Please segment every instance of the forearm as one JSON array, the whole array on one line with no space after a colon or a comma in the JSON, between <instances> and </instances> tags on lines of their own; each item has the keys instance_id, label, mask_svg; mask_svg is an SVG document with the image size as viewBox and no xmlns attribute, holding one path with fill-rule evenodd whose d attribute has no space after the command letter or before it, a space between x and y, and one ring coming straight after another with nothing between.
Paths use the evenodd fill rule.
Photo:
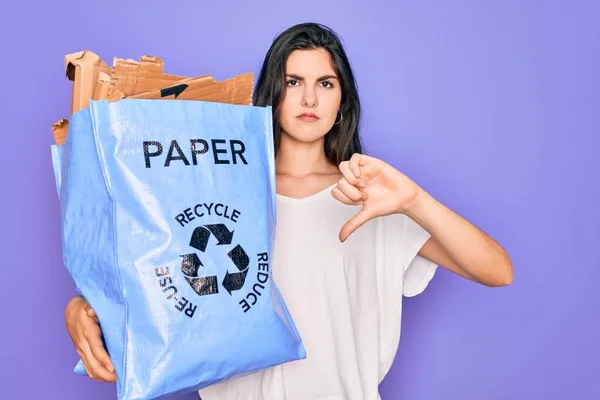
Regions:
<instances>
[{"instance_id":1,"label":"forearm","mask_svg":"<svg viewBox=\"0 0 600 400\"><path fill-rule=\"evenodd\" d=\"M460 269L480 282L490 285L503 285L511 282L513 274L510 258L501 246L484 232L468 221L442 204L422 189L404 213L430 233L447 255Z\"/></svg>"}]
</instances>

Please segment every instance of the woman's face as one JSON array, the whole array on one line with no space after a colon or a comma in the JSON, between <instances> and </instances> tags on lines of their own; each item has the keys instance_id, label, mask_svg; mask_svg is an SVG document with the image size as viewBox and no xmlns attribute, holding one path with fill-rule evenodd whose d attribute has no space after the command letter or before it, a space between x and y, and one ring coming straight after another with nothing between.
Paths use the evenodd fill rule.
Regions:
<instances>
[{"instance_id":1,"label":"woman's face","mask_svg":"<svg viewBox=\"0 0 600 400\"><path fill-rule=\"evenodd\" d=\"M339 80L332 66L331 55L324 49L312 49L310 50L295 50L289 55L286 66L286 88L280 112L280 124L285 134L298 141L308 143L319 139L329 132L336 120L340 106L342 94Z\"/></svg>"}]
</instances>

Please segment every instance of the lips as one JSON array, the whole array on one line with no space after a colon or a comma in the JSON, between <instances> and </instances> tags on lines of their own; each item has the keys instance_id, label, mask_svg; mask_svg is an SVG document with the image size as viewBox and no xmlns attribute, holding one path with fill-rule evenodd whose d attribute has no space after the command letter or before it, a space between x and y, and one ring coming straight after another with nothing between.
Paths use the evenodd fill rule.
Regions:
<instances>
[{"instance_id":1,"label":"lips","mask_svg":"<svg viewBox=\"0 0 600 400\"><path fill-rule=\"evenodd\" d=\"M316 114L310 113L304 113L296 117L299 119L305 122L314 122L318 120L319 120L319 118Z\"/></svg>"}]
</instances>

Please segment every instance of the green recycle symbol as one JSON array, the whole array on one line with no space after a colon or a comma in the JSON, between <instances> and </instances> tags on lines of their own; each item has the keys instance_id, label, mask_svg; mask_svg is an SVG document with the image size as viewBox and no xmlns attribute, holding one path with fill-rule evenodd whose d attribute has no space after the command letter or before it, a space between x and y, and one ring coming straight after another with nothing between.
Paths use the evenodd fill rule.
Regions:
<instances>
[{"instance_id":1,"label":"green recycle symbol","mask_svg":"<svg viewBox=\"0 0 600 400\"><path fill-rule=\"evenodd\" d=\"M199 269L204 266L196 253L193 253L181 255L182 259L181 270L187 281L195 292L200 296L215 294L219 291L217 276L199 276ZM238 271L231 273L228 270L221 284L231 296L232 291L240 290L244 286L249 264L249 257L240 245L237 245L227 253ZM227 227L223 224L211 224L197 227L193 232L190 241L190 246L204 253L205 253L211 234L218 240L217 246L230 245L233 237L233 231L229 231Z\"/></svg>"}]
</instances>

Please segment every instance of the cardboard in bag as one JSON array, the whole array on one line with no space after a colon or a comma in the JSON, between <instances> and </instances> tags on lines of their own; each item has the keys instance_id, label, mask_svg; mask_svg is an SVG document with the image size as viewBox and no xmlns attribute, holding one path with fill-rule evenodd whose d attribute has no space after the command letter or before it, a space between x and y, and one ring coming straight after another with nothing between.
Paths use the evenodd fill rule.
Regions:
<instances>
[{"instance_id":1,"label":"cardboard in bag","mask_svg":"<svg viewBox=\"0 0 600 400\"><path fill-rule=\"evenodd\" d=\"M221 82L215 81L210 77L201 77L180 81L171 86L150 91L126 97L126 98L145 99L160 99L173 98L181 100L192 100L213 101L225 103L250 105L252 100L253 77L253 73L247 73Z\"/></svg>"},{"instance_id":2,"label":"cardboard in bag","mask_svg":"<svg viewBox=\"0 0 600 400\"><path fill-rule=\"evenodd\" d=\"M101 71L96 82L94 89L92 97L93 100L98 100L107 99L109 91L111 82L111 76Z\"/></svg>"},{"instance_id":3,"label":"cardboard in bag","mask_svg":"<svg viewBox=\"0 0 600 400\"><path fill-rule=\"evenodd\" d=\"M164 73L164 61L157 56L143 55L138 61L114 57L112 67L108 66L99 56L88 50L65 55L66 76L73 82L71 114L88 107L90 100L107 100L111 102L129 98L138 99L168 99L191 100L248 105L252 105L252 93L254 82L252 73L245 73L223 81L215 81L211 75L203 75L195 77L186 77ZM53 125L52 129L56 144L61 145L64 141L68 131L68 120L63 118Z\"/></svg>"},{"instance_id":4,"label":"cardboard in bag","mask_svg":"<svg viewBox=\"0 0 600 400\"><path fill-rule=\"evenodd\" d=\"M139 62L129 59L114 58L111 79L112 86L127 96L138 94L171 85L176 82L187 79L187 77L168 74L164 74L164 62L159 58L154 56L146 55L139 58Z\"/></svg>"},{"instance_id":5,"label":"cardboard in bag","mask_svg":"<svg viewBox=\"0 0 600 400\"><path fill-rule=\"evenodd\" d=\"M68 54L65 59L66 76L73 82L72 95L71 114L89 106L89 102L94 92L94 86L100 73L110 74L111 68L101 60L99 56L89 50L85 50L76 53Z\"/></svg>"}]
</instances>

